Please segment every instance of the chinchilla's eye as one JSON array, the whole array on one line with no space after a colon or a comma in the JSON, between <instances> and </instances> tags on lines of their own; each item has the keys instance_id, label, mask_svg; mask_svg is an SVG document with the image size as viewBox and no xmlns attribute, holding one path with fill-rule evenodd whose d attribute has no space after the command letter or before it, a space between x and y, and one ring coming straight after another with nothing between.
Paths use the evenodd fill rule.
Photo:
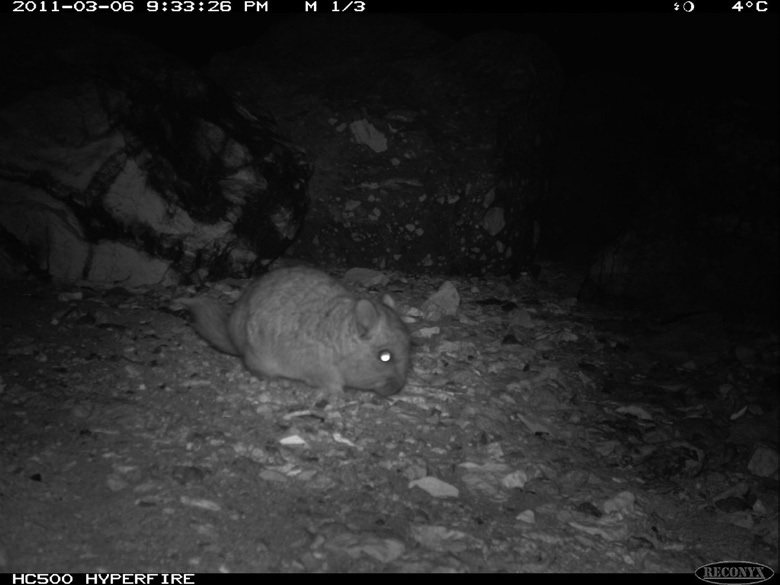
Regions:
<instances>
[{"instance_id":1,"label":"chinchilla's eye","mask_svg":"<svg viewBox=\"0 0 780 585\"><path fill-rule=\"evenodd\" d=\"M380 360L381 361L387 363L391 362L393 358L392 353L388 350L383 350L379 352L378 356Z\"/></svg>"}]
</instances>

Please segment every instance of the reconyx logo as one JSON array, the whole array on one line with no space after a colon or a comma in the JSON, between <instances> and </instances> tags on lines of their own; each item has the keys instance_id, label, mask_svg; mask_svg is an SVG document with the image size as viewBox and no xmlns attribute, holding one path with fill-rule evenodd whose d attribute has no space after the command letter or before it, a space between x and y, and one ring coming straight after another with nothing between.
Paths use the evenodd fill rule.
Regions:
<instances>
[{"instance_id":1,"label":"reconyx logo","mask_svg":"<svg viewBox=\"0 0 780 585\"><path fill-rule=\"evenodd\" d=\"M771 578L774 573L772 569L762 564L744 561L723 561L705 565L700 567L695 571L695 575L703 581L715 584L732 584L747 585L764 582Z\"/></svg>"}]
</instances>

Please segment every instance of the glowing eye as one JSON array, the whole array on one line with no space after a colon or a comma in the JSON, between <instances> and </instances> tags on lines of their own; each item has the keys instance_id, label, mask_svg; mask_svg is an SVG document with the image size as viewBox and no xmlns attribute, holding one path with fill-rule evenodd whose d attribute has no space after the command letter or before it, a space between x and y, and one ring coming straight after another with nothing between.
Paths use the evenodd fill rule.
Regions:
<instances>
[{"instance_id":1,"label":"glowing eye","mask_svg":"<svg viewBox=\"0 0 780 585\"><path fill-rule=\"evenodd\" d=\"M391 361L392 360L392 356L391 352L387 350L384 350L379 353L379 358L381 361L386 363Z\"/></svg>"}]
</instances>

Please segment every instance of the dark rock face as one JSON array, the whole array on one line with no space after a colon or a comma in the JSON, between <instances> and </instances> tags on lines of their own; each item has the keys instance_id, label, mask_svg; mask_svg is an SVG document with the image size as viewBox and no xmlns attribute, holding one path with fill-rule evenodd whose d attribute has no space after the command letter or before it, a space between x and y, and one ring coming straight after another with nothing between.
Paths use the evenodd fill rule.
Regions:
<instances>
[{"instance_id":1,"label":"dark rock face","mask_svg":"<svg viewBox=\"0 0 780 585\"><path fill-rule=\"evenodd\" d=\"M0 97L0 243L0 269L5 277L32 274L61 281L121 282L130 285L175 281L201 267L213 273L250 274L261 262L277 257L295 237L307 208L306 183L311 170L303 152L279 139L272 118L253 115L229 95L187 65L134 38L70 22L47 31L18 28L2 31L13 53L0 66L5 84Z\"/></svg>"},{"instance_id":2,"label":"dark rock face","mask_svg":"<svg viewBox=\"0 0 780 585\"><path fill-rule=\"evenodd\" d=\"M736 313L748 308L776 320L778 219L776 131L766 113L722 95L696 94L698 85L665 68L676 59L671 49L651 62L637 60L636 44L622 62L629 69L585 70L567 83L554 52L535 35L493 30L453 39L407 17L371 16L329 18L308 15L286 19L246 41L253 44L212 58L207 77L136 38L68 23L48 31L5 28L0 93L0 274L136 284L250 274L284 253L313 263L464 275L536 273L535 257L591 265L580 299L610 299L683 311L704 309Z\"/></svg>"}]
</instances>

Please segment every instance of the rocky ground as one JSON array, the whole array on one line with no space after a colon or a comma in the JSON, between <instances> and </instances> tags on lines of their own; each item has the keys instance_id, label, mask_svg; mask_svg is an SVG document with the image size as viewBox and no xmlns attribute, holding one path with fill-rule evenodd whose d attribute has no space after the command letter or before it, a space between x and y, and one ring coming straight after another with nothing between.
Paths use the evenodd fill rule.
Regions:
<instances>
[{"instance_id":1,"label":"rocky ground","mask_svg":"<svg viewBox=\"0 0 780 585\"><path fill-rule=\"evenodd\" d=\"M356 392L339 404L313 403L314 391L296 382L258 380L245 371L238 359L215 352L193 333L186 313L170 302L194 289L101 290L4 283L0 292L0 572L267 572L481 572L691 572L706 563L732 559L778 566L777 334L739 329L711 313L653 316L579 306L567 274L549 266L537 280L452 279L448 307L428 302L445 279L393 275L387 288L395 297L414 337L413 369L405 390L390 399ZM221 283L204 292L229 299L241 283Z\"/></svg>"}]
</instances>

